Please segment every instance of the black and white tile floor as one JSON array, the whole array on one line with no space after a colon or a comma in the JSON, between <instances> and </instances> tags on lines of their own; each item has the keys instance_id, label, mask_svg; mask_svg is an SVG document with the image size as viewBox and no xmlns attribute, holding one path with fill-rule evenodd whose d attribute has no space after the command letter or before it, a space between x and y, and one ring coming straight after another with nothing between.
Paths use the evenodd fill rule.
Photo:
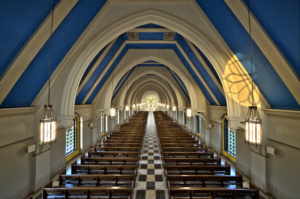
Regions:
<instances>
[{"instance_id":1,"label":"black and white tile floor","mask_svg":"<svg viewBox=\"0 0 300 199\"><path fill-rule=\"evenodd\" d=\"M160 151L158 143L158 140L153 112L149 112L145 135L143 145L140 161L140 166L138 170L138 174L133 199L163 199L168 198L168 194L164 177Z\"/></svg>"}]
</instances>

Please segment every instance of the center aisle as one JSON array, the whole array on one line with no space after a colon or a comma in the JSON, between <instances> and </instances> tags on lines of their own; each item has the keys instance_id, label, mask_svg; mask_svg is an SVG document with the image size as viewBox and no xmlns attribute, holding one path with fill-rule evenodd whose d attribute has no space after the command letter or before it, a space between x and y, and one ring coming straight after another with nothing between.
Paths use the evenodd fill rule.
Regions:
<instances>
[{"instance_id":1,"label":"center aisle","mask_svg":"<svg viewBox=\"0 0 300 199\"><path fill-rule=\"evenodd\" d=\"M168 198L168 193L164 176L163 171L161 156L158 140L154 116L153 112L149 112L146 128L146 132L145 134L141 156L139 163L140 166L138 170L138 175L135 188L134 193L133 199L163 199Z\"/></svg>"}]
</instances>

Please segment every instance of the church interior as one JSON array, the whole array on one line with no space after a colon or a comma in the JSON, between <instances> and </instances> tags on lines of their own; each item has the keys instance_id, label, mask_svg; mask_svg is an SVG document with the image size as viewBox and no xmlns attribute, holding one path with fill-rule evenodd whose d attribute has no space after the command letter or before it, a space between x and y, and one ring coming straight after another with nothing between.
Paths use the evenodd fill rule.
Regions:
<instances>
[{"instance_id":1,"label":"church interior","mask_svg":"<svg viewBox=\"0 0 300 199\"><path fill-rule=\"evenodd\" d=\"M161 198L231 198L300 199L300 155L300 0L87 0L0 0L0 195L0 199L73 198L132 198L136 199ZM101 166L101 161L107 161L103 173L98 173L96 185L80 185L87 181L75 179L81 191L73 185L63 187L62 182L69 182L77 167L85 166L88 175L94 167ZM206 186L205 182L210 183L209 177L200 184L189 184L195 179L206 178L197 173L203 168L213 168L212 174L217 175L221 187ZM230 168L229 175L237 177L235 186L239 189L226 186L228 176L215 174L217 166ZM196 171L188 180L181 173L188 166ZM124 162L118 168L118 175L108 173L109 168L113 169L116 160ZM134 173L124 177L122 171L132 166L136 163ZM50 189L57 185L63 196L57 197ZM105 180L114 180L113 186L103 185ZM126 180L132 181L135 186L127 187ZM249 197L243 194L247 188ZM175 180L172 169L177 172ZM86 196L78 197L79 192Z\"/></svg>"}]
</instances>

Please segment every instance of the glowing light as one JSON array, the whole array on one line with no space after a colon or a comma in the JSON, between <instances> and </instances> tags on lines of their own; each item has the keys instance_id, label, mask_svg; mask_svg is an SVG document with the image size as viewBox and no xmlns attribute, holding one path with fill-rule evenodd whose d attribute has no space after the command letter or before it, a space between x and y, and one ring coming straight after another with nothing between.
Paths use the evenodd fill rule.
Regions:
<instances>
[{"instance_id":1,"label":"glowing light","mask_svg":"<svg viewBox=\"0 0 300 199\"><path fill-rule=\"evenodd\" d=\"M111 117L115 117L115 110L116 109L112 108L110 110L110 115Z\"/></svg>"},{"instance_id":2,"label":"glowing light","mask_svg":"<svg viewBox=\"0 0 300 199\"><path fill-rule=\"evenodd\" d=\"M191 109L189 107L187 110L187 117L191 117Z\"/></svg>"},{"instance_id":3,"label":"glowing light","mask_svg":"<svg viewBox=\"0 0 300 199\"><path fill-rule=\"evenodd\" d=\"M167 105L167 109L169 109L169 105Z\"/></svg>"},{"instance_id":4,"label":"glowing light","mask_svg":"<svg viewBox=\"0 0 300 199\"><path fill-rule=\"evenodd\" d=\"M52 106L53 105L45 105L44 108L42 116L40 120L40 144L46 144L55 141L56 137L56 118L53 111Z\"/></svg>"},{"instance_id":5,"label":"glowing light","mask_svg":"<svg viewBox=\"0 0 300 199\"><path fill-rule=\"evenodd\" d=\"M125 108L126 111L129 111L129 107L128 104Z\"/></svg>"},{"instance_id":6,"label":"glowing light","mask_svg":"<svg viewBox=\"0 0 300 199\"><path fill-rule=\"evenodd\" d=\"M261 145L262 137L262 130L261 125L262 123L260 117L259 119L259 114L256 106L250 106L248 112L247 116L245 119L246 124L245 125L246 129L245 130L245 141L251 144L257 145Z\"/></svg>"},{"instance_id":7,"label":"glowing light","mask_svg":"<svg viewBox=\"0 0 300 199\"><path fill-rule=\"evenodd\" d=\"M173 111L176 111L176 106L173 106Z\"/></svg>"},{"instance_id":8,"label":"glowing light","mask_svg":"<svg viewBox=\"0 0 300 199\"><path fill-rule=\"evenodd\" d=\"M135 104L133 104L133 108L135 108Z\"/></svg>"}]
</instances>

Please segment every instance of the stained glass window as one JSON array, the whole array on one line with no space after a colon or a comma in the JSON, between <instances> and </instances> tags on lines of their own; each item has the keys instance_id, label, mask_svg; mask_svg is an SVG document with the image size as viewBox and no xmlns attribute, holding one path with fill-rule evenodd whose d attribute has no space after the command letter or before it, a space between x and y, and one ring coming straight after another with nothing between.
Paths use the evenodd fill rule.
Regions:
<instances>
[{"instance_id":1,"label":"stained glass window","mask_svg":"<svg viewBox=\"0 0 300 199\"><path fill-rule=\"evenodd\" d=\"M228 126L228 121L229 120L225 119L224 124L224 150L233 156L236 157L236 134L235 132L231 132L229 127Z\"/></svg>"},{"instance_id":2,"label":"stained glass window","mask_svg":"<svg viewBox=\"0 0 300 199\"><path fill-rule=\"evenodd\" d=\"M73 120L73 126L72 126L70 131L66 131L66 156L70 155L72 153L78 149L78 139L77 141L78 133L78 129L77 125L78 121L77 122L77 118L76 116Z\"/></svg>"}]
</instances>

